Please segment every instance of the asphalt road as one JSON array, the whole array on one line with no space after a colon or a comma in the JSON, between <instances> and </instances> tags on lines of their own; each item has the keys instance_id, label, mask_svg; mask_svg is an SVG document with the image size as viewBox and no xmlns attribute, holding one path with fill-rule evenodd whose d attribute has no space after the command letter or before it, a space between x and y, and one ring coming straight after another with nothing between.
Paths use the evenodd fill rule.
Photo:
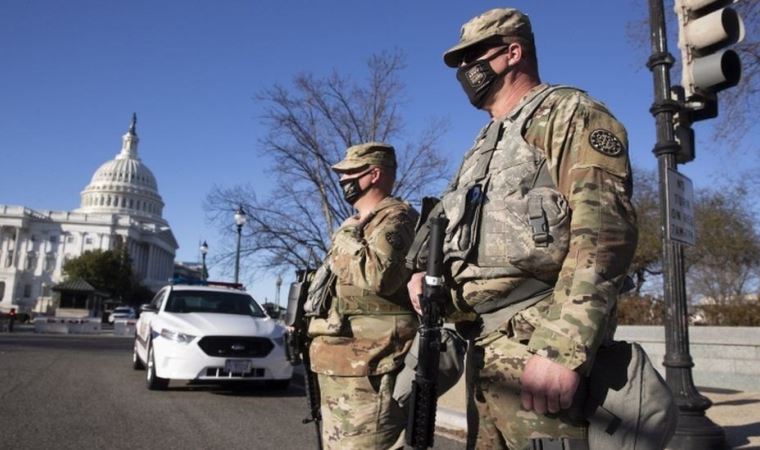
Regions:
<instances>
[{"instance_id":1,"label":"asphalt road","mask_svg":"<svg viewBox=\"0 0 760 450\"><path fill-rule=\"evenodd\" d=\"M314 427L300 423L306 412L306 402L301 388L295 384L287 391L272 392L263 386L242 387L192 386L174 381L166 392L147 391L144 384L144 372L131 369L131 338L107 336L40 335L29 333L6 334L0 335L0 449L169 449L315 449ZM437 436L435 449L463 449L464 444Z\"/></svg>"}]
</instances>

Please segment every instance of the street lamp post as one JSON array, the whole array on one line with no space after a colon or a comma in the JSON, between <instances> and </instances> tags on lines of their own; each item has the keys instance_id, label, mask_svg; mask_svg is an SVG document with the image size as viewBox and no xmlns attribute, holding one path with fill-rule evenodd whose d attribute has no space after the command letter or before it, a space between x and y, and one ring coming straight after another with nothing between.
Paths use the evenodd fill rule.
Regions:
<instances>
[{"instance_id":1,"label":"street lamp post","mask_svg":"<svg viewBox=\"0 0 760 450\"><path fill-rule=\"evenodd\" d=\"M204 241L200 247L200 251L202 255L202 271L201 278L204 282L208 279L207 278L206 256L208 252L208 246L206 241L204 239Z\"/></svg>"},{"instance_id":2,"label":"street lamp post","mask_svg":"<svg viewBox=\"0 0 760 450\"><path fill-rule=\"evenodd\" d=\"M278 307L280 307L280 294L281 286L283 282L282 276L278 274L278 275L275 282L276 284L276 289L275 300Z\"/></svg>"},{"instance_id":3,"label":"street lamp post","mask_svg":"<svg viewBox=\"0 0 760 450\"><path fill-rule=\"evenodd\" d=\"M725 448L725 432L706 416L705 412L711 405L711 401L699 393L693 382L692 373L693 361L689 351L688 318L685 280L684 245L676 240L669 238L667 221L670 214L669 192L671 188L668 182L668 177L677 176L678 156L681 145L676 139L673 124L674 114L683 113L681 104L672 98L670 78L670 68L675 61L667 48L667 44L663 0L649 0L650 30L652 53L647 65L654 75L655 102L650 110L655 119L657 141L653 151L658 159L660 203L662 225L664 298L667 309L664 320L666 352L663 364L666 370L666 378L679 409L678 424L674 435L668 445L671 449L708 450Z\"/></svg>"},{"instance_id":4,"label":"street lamp post","mask_svg":"<svg viewBox=\"0 0 760 450\"><path fill-rule=\"evenodd\" d=\"M246 214L241 204L235 213L234 217L237 228L237 245L236 250L235 269L234 282L237 284L239 281L239 272L240 256L241 238L242 228L246 222Z\"/></svg>"}]
</instances>

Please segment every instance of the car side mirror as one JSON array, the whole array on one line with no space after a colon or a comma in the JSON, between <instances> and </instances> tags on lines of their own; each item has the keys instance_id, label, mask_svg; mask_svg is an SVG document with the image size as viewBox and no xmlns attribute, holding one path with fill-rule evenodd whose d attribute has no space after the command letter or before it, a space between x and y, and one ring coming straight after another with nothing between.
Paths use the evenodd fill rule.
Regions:
<instances>
[{"instance_id":1,"label":"car side mirror","mask_svg":"<svg viewBox=\"0 0 760 450\"><path fill-rule=\"evenodd\" d=\"M142 304L140 307L140 311L143 312L157 312L157 308L156 308L150 304Z\"/></svg>"}]
</instances>

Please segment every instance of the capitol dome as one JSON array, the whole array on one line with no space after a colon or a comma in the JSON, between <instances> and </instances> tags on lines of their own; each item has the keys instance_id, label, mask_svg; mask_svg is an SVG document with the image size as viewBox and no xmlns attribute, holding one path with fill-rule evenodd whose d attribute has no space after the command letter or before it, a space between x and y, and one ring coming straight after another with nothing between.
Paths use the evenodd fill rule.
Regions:
<instances>
[{"instance_id":1,"label":"capitol dome","mask_svg":"<svg viewBox=\"0 0 760 450\"><path fill-rule=\"evenodd\" d=\"M137 151L139 139L136 132L136 115L133 114L132 121L126 134L122 136L123 142L121 151L115 158L101 165L94 174L90 182L81 193L81 207L76 211L86 213L106 213L127 214L135 216L143 216L159 222L163 222L162 215L164 204L159 194L155 177L148 167L140 160Z\"/></svg>"}]
</instances>

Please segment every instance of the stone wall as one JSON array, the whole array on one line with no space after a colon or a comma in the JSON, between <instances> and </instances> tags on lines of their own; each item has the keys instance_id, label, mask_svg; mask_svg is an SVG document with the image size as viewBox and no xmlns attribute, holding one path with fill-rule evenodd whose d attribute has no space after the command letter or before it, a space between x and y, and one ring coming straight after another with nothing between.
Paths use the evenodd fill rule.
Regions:
<instances>
[{"instance_id":1,"label":"stone wall","mask_svg":"<svg viewBox=\"0 0 760 450\"><path fill-rule=\"evenodd\" d=\"M690 326L689 330L690 352L695 365L692 371L695 385L699 386L755 392L760 391L760 327L712 327ZM663 361L665 353L665 339L664 326L622 326L617 329L616 339L639 342L649 355L654 365L664 375Z\"/></svg>"}]
</instances>

